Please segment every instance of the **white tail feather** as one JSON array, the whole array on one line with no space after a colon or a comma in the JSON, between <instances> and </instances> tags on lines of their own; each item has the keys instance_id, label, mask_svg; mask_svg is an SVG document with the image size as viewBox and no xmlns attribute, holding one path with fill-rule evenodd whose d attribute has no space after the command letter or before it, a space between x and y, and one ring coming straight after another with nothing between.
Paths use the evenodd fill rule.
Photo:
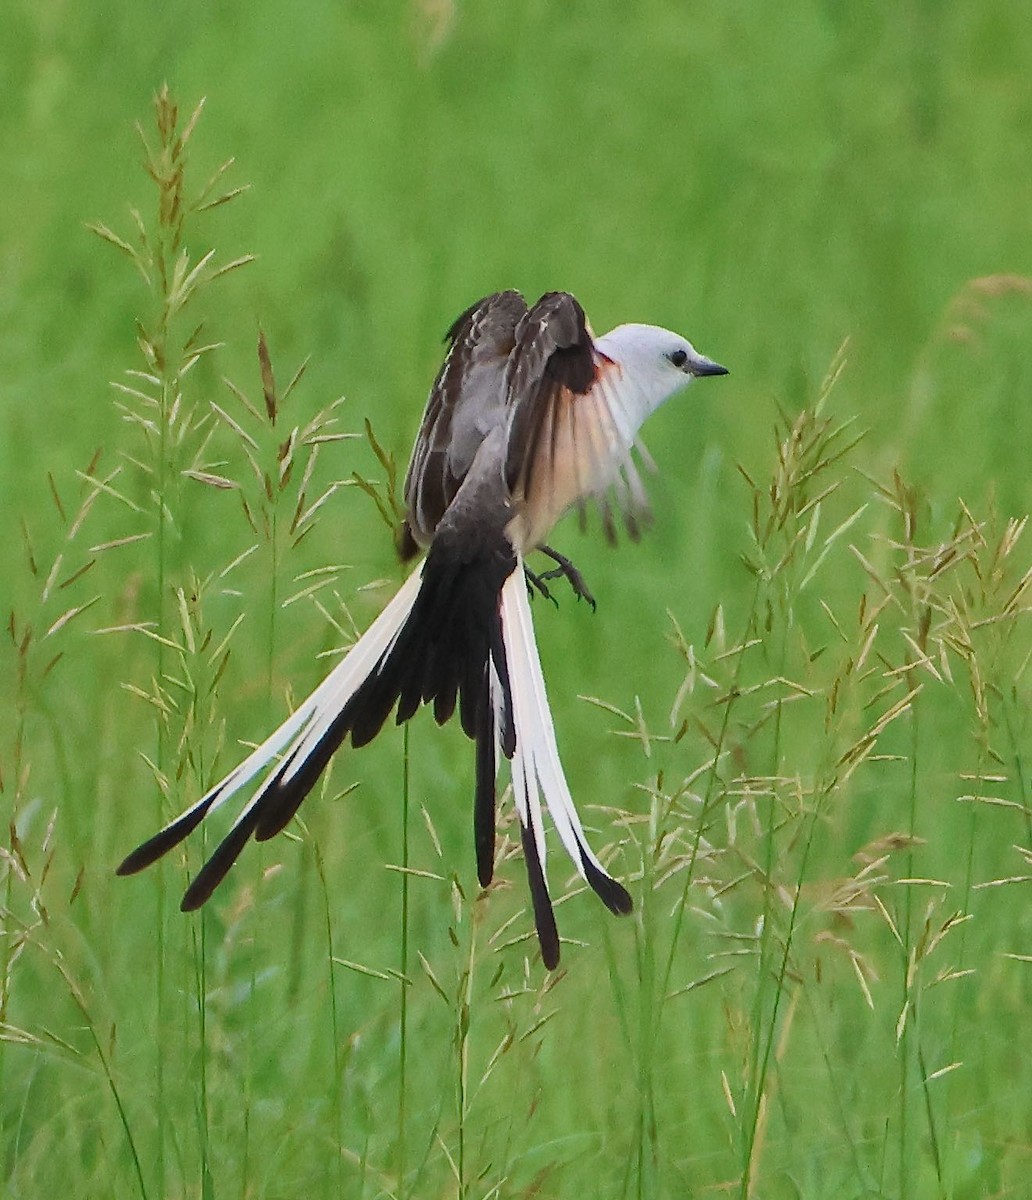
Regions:
<instances>
[{"instance_id":1,"label":"white tail feather","mask_svg":"<svg viewBox=\"0 0 1032 1200\"><path fill-rule=\"evenodd\" d=\"M516 747L512 762L513 790L518 813L525 826L529 814L543 870L545 859L544 831L541 816L541 800L543 796L559 837L581 875L586 878L583 862L584 856L604 874L608 874L589 847L573 802L560 759L534 634L530 606L521 563L505 582L501 596L502 626L512 695L513 715L516 732Z\"/></svg>"},{"instance_id":2,"label":"white tail feather","mask_svg":"<svg viewBox=\"0 0 1032 1200\"><path fill-rule=\"evenodd\" d=\"M302 767L328 727L376 666L387 649L393 642L409 614L418 594L422 575L422 562L387 606L302 706L308 710L306 719L293 728L298 731L284 753L291 763L282 777L287 783ZM239 826L263 799L276 775L272 773L237 816L232 828ZM251 779L262 767L258 765L245 779ZM234 791L247 780L242 779L234 784ZM277 749L281 747L287 739L279 739ZM266 763L273 757L271 753L266 756ZM278 730L269 740L277 738Z\"/></svg>"},{"instance_id":3,"label":"white tail feather","mask_svg":"<svg viewBox=\"0 0 1032 1200\"><path fill-rule=\"evenodd\" d=\"M284 775L284 782L288 782L297 773L340 711L393 645L412 608L420 589L424 565L422 561L388 605L317 690L327 689L320 700L310 722L288 751L292 760Z\"/></svg>"},{"instance_id":4,"label":"white tail feather","mask_svg":"<svg viewBox=\"0 0 1032 1200\"><path fill-rule=\"evenodd\" d=\"M287 780L300 768L323 732L373 669L404 623L418 594L422 571L421 564L355 645L297 709L239 764L189 808L167 824L161 832L187 822L192 815L203 810L214 812L281 756L281 752L292 758ZM239 826L261 800L275 775L270 775L237 816L232 828Z\"/></svg>"}]
</instances>

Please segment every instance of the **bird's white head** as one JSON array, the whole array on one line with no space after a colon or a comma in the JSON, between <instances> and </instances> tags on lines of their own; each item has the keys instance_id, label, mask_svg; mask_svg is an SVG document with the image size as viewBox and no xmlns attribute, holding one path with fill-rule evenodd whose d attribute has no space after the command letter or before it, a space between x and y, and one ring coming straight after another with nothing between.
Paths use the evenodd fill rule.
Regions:
<instances>
[{"instance_id":1,"label":"bird's white head","mask_svg":"<svg viewBox=\"0 0 1032 1200\"><path fill-rule=\"evenodd\" d=\"M621 376L620 391L633 392L641 408L640 421L698 377L728 374L727 368L698 352L691 343L679 335L659 327L641 324L623 324L596 340L596 348L618 365Z\"/></svg>"}]
</instances>

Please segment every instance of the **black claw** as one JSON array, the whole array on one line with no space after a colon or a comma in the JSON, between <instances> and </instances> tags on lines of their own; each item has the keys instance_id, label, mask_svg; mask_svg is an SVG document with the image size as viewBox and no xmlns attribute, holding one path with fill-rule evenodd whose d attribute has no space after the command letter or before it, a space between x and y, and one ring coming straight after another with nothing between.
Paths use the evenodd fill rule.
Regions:
<instances>
[{"instance_id":1,"label":"black claw","mask_svg":"<svg viewBox=\"0 0 1032 1200\"><path fill-rule=\"evenodd\" d=\"M528 588L528 592L532 599L537 593L558 607L558 602L544 581L562 572L551 572L540 575L533 572L524 564L524 571Z\"/></svg>"},{"instance_id":2,"label":"black claw","mask_svg":"<svg viewBox=\"0 0 1032 1200\"><path fill-rule=\"evenodd\" d=\"M584 599L590 606L593 612L597 609L596 600L588 588L583 576L570 559L546 545L542 545L537 548L557 564L555 568L534 577L534 583L548 595L547 590L544 586L544 581L565 577L578 599Z\"/></svg>"}]
</instances>

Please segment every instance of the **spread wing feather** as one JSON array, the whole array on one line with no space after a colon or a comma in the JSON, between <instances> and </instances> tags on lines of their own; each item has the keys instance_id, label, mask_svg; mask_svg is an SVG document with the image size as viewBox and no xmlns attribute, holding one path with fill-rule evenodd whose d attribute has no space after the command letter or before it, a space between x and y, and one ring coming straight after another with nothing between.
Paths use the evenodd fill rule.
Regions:
<instances>
[{"instance_id":1,"label":"spread wing feather","mask_svg":"<svg viewBox=\"0 0 1032 1200\"><path fill-rule=\"evenodd\" d=\"M504 475L511 495L530 495L536 472L554 473L561 407L573 395L585 395L595 382L596 372L593 340L581 305L568 293L557 292L544 295L520 321L506 375L506 391L511 412Z\"/></svg>"},{"instance_id":2,"label":"spread wing feather","mask_svg":"<svg viewBox=\"0 0 1032 1200\"><path fill-rule=\"evenodd\" d=\"M516 329L528 310L520 293L510 290L484 297L456 319L445 337L451 346L431 389L406 476L404 491L407 511L401 546L403 557L411 557L420 546L425 547L457 493L485 436L504 420L506 366L514 344Z\"/></svg>"}]
</instances>

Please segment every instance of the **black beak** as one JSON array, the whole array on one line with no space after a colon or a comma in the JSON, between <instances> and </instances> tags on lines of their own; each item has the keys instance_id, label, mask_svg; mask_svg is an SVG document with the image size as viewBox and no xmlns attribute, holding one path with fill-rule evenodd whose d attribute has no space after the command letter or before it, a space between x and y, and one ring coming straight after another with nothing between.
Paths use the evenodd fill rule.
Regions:
<instances>
[{"instance_id":1,"label":"black beak","mask_svg":"<svg viewBox=\"0 0 1032 1200\"><path fill-rule=\"evenodd\" d=\"M699 354L687 364L688 372L695 377L727 375L729 372L727 368L712 360Z\"/></svg>"}]
</instances>

